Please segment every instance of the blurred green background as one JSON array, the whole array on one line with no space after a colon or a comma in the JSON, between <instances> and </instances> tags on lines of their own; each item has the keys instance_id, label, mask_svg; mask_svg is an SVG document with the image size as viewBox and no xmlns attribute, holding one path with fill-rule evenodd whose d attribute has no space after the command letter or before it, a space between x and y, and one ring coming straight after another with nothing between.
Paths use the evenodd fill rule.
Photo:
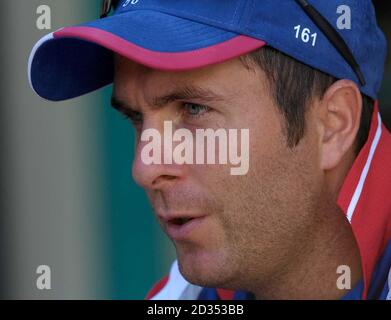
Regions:
<instances>
[{"instance_id":1,"label":"blurred green background","mask_svg":"<svg viewBox=\"0 0 391 320\"><path fill-rule=\"evenodd\" d=\"M47 33L66 25L76 24L98 18L100 11L100 1L94 0L37 0L0 0L2 28L1 69L1 207L1 247L2 294L6 299L143 299L153 284L167 273L174 258L173 248L158 226L142 189L138 188L131 178L131 163L133 156L133 132L129 123L110 107L111 86L81 98L59 103L45 101L36 96L29 87L27 76L27 63L30 51L37 40ZM40 291L36 287L36 267L43 264L51 266L52 289ZM40 30L36 28L37 7L43 4L49 5L52 17L51 30Z\"/></svg>"},{"instance_id":2,"label":"blurred green background","mask_svg":"<svg viewBox=\"0 0 391 320\"><path fill-rule=\"evenodd\" d=\"M60 103L52 103L41 99L32 92L27 81L27 61L31 48L40 37L63 26L81 23L99 17L100 0L16 0L10 1L0 0L1 30L0 89L1 97L0 120L0 213L1 242L0 255L0 291L2 298L13 299L142 299L153 284L168 272L171 263L175 257L173 247L157 225L143 191L135 185L131 178L131 161L133 157L133 132L128 122L108 106L111 86L83 97ZM388 56L385 78L380 96L383 117L391 128L391 62ZM41 264L50 265L52 273L52 289L40 291L36 287L36 268ZM36 28L37 7L43 4L50 5L52 20L51 30L40 30ZM381 24L390 42L391 39L391 14L386 1L374 1L381 7L378 11Z\"/></svg>"}]
</instances>

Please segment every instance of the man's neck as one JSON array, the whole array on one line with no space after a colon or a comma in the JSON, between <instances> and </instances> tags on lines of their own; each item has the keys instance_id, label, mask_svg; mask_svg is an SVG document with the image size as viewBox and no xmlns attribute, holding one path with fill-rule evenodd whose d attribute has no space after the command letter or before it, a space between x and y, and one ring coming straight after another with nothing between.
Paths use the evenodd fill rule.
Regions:
<instances>
[{"instance_id":1,"label":"man's neck","mask_svg":"<svg viewBox=\"0 0 391 320\"><path fill-rule=\"evenodd\" d=\"M355 155L353 149L345 155L344 159L337 168L325 174L323 196L319 201L315 209L317 220L311 229L311 234L306 242L303 250L293 254L289 262L284 266L280 266L280 272L259 286L259 290L253 290L257 299L338 299L348 293L351 289L341 289L338 281L342 275L348 280L348 274L340 274L337 269L341 266L347 266L350 270L350 288L354 287L362 277L361 259L359 249L350 224L345 215L337 204L338 194L347 175L355 160Z\"/></svg>"},{"instance_id":2,"label":"man's neck","mask_svg":"<svg viewBox=\"0 0 391 320\"><path fill-rule=\"evenodd\" d=\"M309 240L305 250L301 253L292 259L289 265L281 266L281 272L278 272L274 277L267 280L260 286L260 290L254 292L257 299L339 299L352 289L362 277L360 254L350 226L340 209L336 207L336 212L322 214L327 223L322 223L318 228L314 229L313 238ZM349 282L349 275L346 271L346 267L342 267L344 274L338 273L338 266L348 266L351 272ZM343 281L338 281L339 277L344 277ZM345 285L341 289L341 283Z\"/></svg>"}]
</instances>

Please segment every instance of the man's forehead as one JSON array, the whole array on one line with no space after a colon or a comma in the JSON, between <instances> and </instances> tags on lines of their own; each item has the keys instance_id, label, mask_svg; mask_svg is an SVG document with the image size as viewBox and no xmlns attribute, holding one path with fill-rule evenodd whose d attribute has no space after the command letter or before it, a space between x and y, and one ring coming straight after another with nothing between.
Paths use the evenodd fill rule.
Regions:
<instances>
[{"instance_id":1,"label":"man's forehead","mask_svg":"<svg viewBox=\"0 0 391 320\"><path fill-rule=\"evenodd\" d=\"M177 71L168 71L153 69L147 66L138 63L125 57L116 54L114 59L115 63L115 77L121 76L132 77L136 78L141 76L150 77L157 77L188 80L194 80L199 79L206 80L221 77L225 77L230 73L230 79L238 78L238 72L243 72L248 71L248 67L244 65L241 58L236 58L220 63L204 67L191 70ZM232 74L233 70L236 74Z\"/></svg>"},{"instance_id":2,"label":"man's forehead","mask_svg":"<svg viewBox=\"0 0 391 320\"><path fill-rule=\"evenodd\" d=\"M151 104L160 105L175 100L198 98L203 98L206 100L217 100L230 99L236 90L239 90L238 84L242 84L244 75L240 72L248 73L248 71L243 65L239 59L232 60L219 64L194 70L175 72L170 72L153 69L117 55L115 61L114 91L113 95L116 100L124 100L140 93L143 92Z\"/></svg>"}]
</instances>

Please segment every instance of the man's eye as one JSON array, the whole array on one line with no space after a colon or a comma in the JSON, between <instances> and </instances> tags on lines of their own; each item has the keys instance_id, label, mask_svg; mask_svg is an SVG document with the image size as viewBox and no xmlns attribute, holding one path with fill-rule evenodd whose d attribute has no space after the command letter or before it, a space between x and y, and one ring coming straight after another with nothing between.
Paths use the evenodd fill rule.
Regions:
<instances>
[{"instance_id":1,"label":"man's eye","mask_svg":"<svg viewBox=\"0 0 391 320\"><path fill-rule=\"evenodd\" d=\"M134 111L127 111L121 114L123 114L123 115L126 119L131 121L134 125L141 123L143 119L143 117L142 113Z\"/></svg>"},{"instance_id":2,"label":"man's eye","mask_svg":"<svg viewBox=\"0 0 391 320\"><path fill-rule=\"evenodd\" d=\"M193 103L184 103L183 106L184 109L187 114L188 115L192 117L199 117L210 111L211 109L207 106L202 105Z\"/></svg>"}]
</instances>

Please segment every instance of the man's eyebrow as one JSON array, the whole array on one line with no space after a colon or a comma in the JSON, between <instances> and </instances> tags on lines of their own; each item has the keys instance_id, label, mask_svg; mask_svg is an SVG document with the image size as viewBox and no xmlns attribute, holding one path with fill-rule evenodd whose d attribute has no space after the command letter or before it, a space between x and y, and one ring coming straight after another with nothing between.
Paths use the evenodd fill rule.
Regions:
<instances>
[{"instance_id":1,"label":"man's eyebrow","mask_svg":"<svg viewBox=\"0 0 391 320\"><path fill-rule=\"evenodd\" d=\"M154 98L152 102L152 108L159 108L163 107L172 102L178 101L189 100L193 100L197 99L203 102L218 101L224 100L224 97L216 93L209 89L196 86L186 86L178 88L167 94ZM132 111L137 110L137 109L113 95L111 99L111 105L116 109L121 112L123 112L127 110Z\"/></svg>"},{"instance_id":2,"label":"man's eyebrow","mask_svg":"<svg viewBox=\"0 0 391 320\"><path fill-rule=\"evenodd\" d=\"M172 102L186 100L191 100L195 99L200 100L204 102L217 101L224 100L224 97L216 93L209 89L196 86L186 86L176 89L172 92L168 94L164 95L160 97L156 97L153 102L153 105L157 107L163 107L168 104Z\"/></svg>"}]
</instances>

